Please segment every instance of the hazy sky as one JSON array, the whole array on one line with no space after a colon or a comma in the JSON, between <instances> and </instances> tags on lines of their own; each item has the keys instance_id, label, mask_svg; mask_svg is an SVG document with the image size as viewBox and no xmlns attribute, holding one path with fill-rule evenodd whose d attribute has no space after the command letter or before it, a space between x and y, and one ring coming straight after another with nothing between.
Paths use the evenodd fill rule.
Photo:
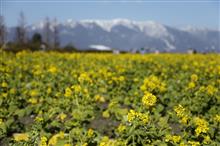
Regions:
<instances>
[{"instance_id":1,"label":"hazy sky","mask_svg":"<svg viewBox=\"0 0 220 146\"><path fill-rule=\"evenodd\" d=\"M91 19L106 19L123 18L135 20L139 21L152 20L164 24L177 27L192 26L213 28L214 29L220 29L220 1L218 0L162 0L142 0L144 1L130 0L125 1L115 0L62 0L64 1L58 0L1 0L0 4L1 12L5 17L7 26L15 26L17 22L18 15L20 11L23 11L26 17L28 24L36 23L42 20L47 16L51 18L56 17L59 21L63 22L70 18L74 20Z\"/></svg>"}]
</instances>

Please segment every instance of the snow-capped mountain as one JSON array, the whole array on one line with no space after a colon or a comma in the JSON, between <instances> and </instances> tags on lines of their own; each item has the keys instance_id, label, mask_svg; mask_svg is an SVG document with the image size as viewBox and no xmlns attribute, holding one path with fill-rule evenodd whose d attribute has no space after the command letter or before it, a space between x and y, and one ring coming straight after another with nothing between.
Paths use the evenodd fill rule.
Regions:
<instances>
[{"instance_id":1,"label":"snow-capped mountain","mask_svg":"<svg viewBox=\"0 0 220 146\"><path fill-rule=\"evenodd\" d=\"M220 30L202 29L192 27L182 28L177 28L168 26L152 21L135 21L124 19L102 20L87 20L75 21L69 18L66 22L62 23L57 23L58 27L60 41L62 46L64 46L70 43L80 49L88 49L92 45L101 45L125 51L129 51L133 49L148 48L155 50L163 51L182 52L187 50L190 48L196 49L196 50L201 52L210 51L215 51L220 52ZM44 36L44 28L45 24L42 20L42 22L28 26L28 36L31 37L35 32L39 32ZM9 40L13 39L15 33L14 28L10 28L9 33Z\"/></svg>"}]
</instances>

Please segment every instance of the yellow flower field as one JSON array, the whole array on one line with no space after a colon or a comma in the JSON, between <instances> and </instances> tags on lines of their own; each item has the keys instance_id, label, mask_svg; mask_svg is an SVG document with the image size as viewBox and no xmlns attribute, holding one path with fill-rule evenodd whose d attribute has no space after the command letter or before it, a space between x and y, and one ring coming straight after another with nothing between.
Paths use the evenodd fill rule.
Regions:
<instances>
[{"instance_id":1,"label":"yellow flower field","mask_svg":"<svg viewBox=\"0 0 220 146\"><path fill-rule=\"evenodd\" d=\"M165 146L178 145L185 146L214 145L220 145L220 54L148 54L144 55L136 54L119 54L119 55L104 53L72 53L44 52L29 52L23 51L16 54L0 51L0 145L27 146L121 146L131 145L133 146L158 145Z\"/></svg>"}]
</instances>

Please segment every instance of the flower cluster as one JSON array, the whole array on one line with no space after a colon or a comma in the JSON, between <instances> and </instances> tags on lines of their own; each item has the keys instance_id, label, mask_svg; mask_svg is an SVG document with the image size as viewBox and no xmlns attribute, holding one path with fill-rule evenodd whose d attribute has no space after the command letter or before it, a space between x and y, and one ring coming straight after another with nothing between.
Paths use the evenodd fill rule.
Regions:
<instances>
[{"instance_id":1,"label":"flower cluster","mask_svg":"<svg viewBox=\"0 0 220 146\"><path fill-rule=\"evenodd\" d=\"M133 110L130 110L127 116L128 121L131 122L135 120L138 121L142 122L143 124L147 124L149 121L149 115L145 113L143 113L137 112Z\"/></svg>"},{"instance_id":2,"label":"flower cluster","mask_svg":"<svg viewBox=\"0 0 220 146\"><path fill-rule=\"evenodd\" d=\"M147 92L145 92L145 94L142 98L142 103L147 107L149 107L154 106L157 101L157 97L151 93Z\"/></svg>"},{"instance_id":3,"label":"flower cluster","mask_svg":"<svg viewBox=\"0 0 220 146\"><path fill-rule=\"evenodd\" d=\"M186 124L188 123L189 118L185 108L181 105L179 103L179 105L174 107L174 111L176 112L177 118L178 116L181 120L181 123Z\"/></svg>"},{"instance_id":4,"label":"flower cluster","mask_svg":"<svg viewBox=\"0 0 220 146\"><path fill-rule=\"evenodd\" d=\"M40 140L39 146L47 146L47 139L48 141L47 137L43 136L42 136Z\"/></svg>"},{"instance_id":5,"label":"flower cluster","mask_svg":"<svg viewBox=\"0 0 220 146\"><path fill-rule=\"evenodd\" d=\"M220 123L220 115L215 115L214 120L219 123Z\"/></svg>"},{"instance_id":6,"label":"flower cluster","mask_svg":"<svg viewBox=\"0 0 220 146\"><path fill-rule=\"evenodd\" d=\"M195 130L196 136L198 136L202 133L207 133L209 129L208 124L209 123L205 120L198 117L197 116L194 120L195 125L197 126Z\"/></svg>"},{"instance_id":7,"label":"flower cluster","mask_svg":"<svg viewBox=\"0 0 220 146\"><path fill-rule=\"evenodd\" d=\"M149 77L144 79L144 81L143 85L139 88L143 91L147 91L152 92L152 91L156 92L154 91L164 92L166 89L166 85L163 81L162 83L159 78L153 75L149 76Z\"/></svg>"},{"instance_id":8,"label":"flower cluster","mask_svg":"<svg viewBox=\"0 0 220 146\"><path fill-rule=\"evenodd\" d=\"M102 103L105 102L105 98L103 96L99 95L95 95L94 99L95 97L95 101Z\"/></svg>"},{"instance_id":9,"label":"flower cluster","mask_svg":"<svg viewBox=\"0 0 220 146\"><path fill-rule=\"evenodd\" d=\"M65 92L64 96L67 97L71 97L73 93L74 92L70 89L72 88L67 87L65 90Z\"/></svg>"},{"instance_id":10,"label":"flower cluster","mask_svg":"<svg viewBox=\"0 0 220 146\"><path fill-rule=\"evenodd\" d=\"M176 144L180 142L181 140L181 136L175 135L166 135L165 140L167 142L171 141L172 142Z\"/></svg>"},{"instance_id":11,"label":"flower cluster","mask_svg":"<svg viewBox=\"0 0 220 146\"><path fill-rule=\"evenodd\" d=\"M15 133L17 134L13 134L14 140L17 141L28 141L29 139L29 135L26 133Z\"/></svg>"},{"instance_id":12,"label":"flower cluster","mask_svg":"<svg viewBox=\"0 0 220 146\"><path fill-rule=\"evenodd\" d=\"M210 95L214 95L214 92L215 94L218 90L218 89L211 85L208 85L206 88L208 94Z\"/></svg>"},{"instance_id":13,"label":"flower cluster","mask_svg":"<svg viewBox=\"0 0 220 146\"><path fill-rule=\"evenodd\" d=\"M59 139L63 139L65 135L64 132L60 131L62 132L59 132L59 133L52 136L49 140L48 145L52 145L53 146L57 144L58 140Z\"/></svg>"},{"instance_id":14,"label":"flower cluster","mask_svg":"<svg viewBox=\"0 0 220 146\"><path fill-rule=\"evenodd\" d=\"M198 76L196 74L192 74L190 78L191 80L188 84L188 89L192 89L196 87L196 84L198 80Z\"/></svg>"}]
</instances>

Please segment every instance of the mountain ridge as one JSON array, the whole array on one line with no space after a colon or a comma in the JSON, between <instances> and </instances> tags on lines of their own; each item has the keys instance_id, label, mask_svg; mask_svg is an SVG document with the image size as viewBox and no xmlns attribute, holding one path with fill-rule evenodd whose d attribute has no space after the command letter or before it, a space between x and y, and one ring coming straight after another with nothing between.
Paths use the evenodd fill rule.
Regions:
<instances>
[{"instance_id":1,"label":"mountain ridge","mask_svg":"<svg viewBox=\"0 0 220 146\"><path fill-rule=\"evenodd\" d=\"M195 49L200 52L204 52L211 51L220 52L220 31L206 28L202 28L202 29L194 27L182 28L177 28L159 23L154 21L136 21L125 19L101 20L86 20L74 21L73 19L69 19L64 22L56 24L58 28L60 41L62 46L64 46L70 43L75 45L78 49L88 49L92 45L101 45L106 46L120 50L125 51L129 51L133 49L138 49L142 48L162 51L169 52L182 52L186 51L190 48ZM43 35L44 27L44 23L43 21L38 24L33 24L28 26L28 36L31 37L33 33L38 32ZM12 39L13 34L13 30L9 35Z\"/></svg>"}]
</instances>

